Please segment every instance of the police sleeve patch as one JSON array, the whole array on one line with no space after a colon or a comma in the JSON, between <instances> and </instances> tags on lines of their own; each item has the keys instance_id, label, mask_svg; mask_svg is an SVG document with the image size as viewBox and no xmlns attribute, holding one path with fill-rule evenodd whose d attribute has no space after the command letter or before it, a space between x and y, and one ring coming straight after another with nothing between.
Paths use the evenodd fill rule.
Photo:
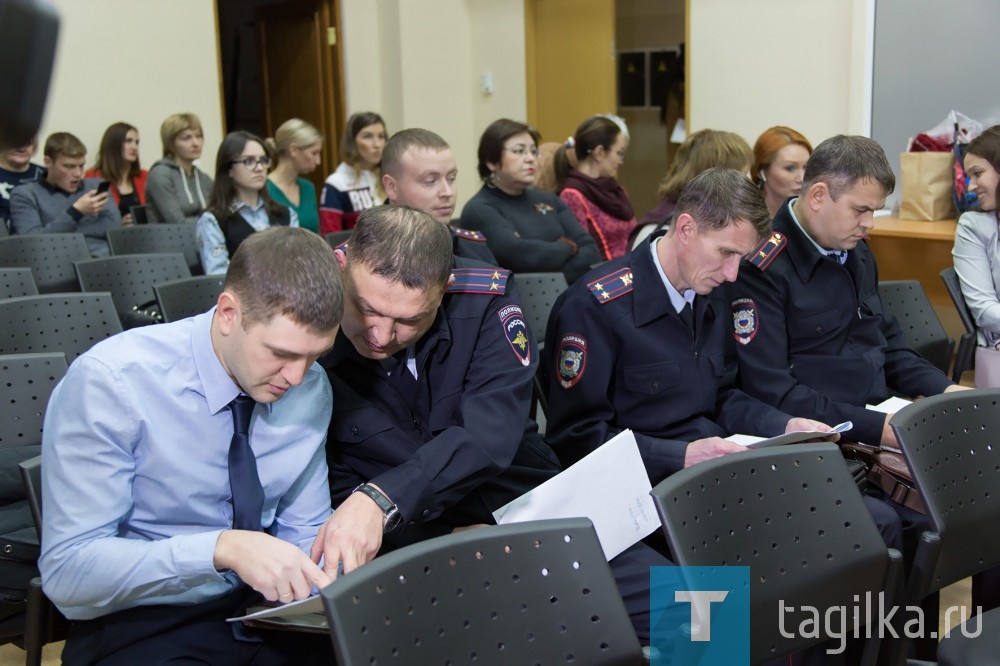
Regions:
<instances>
[{"instance_id":1,"label":"police sleeve patch","mask_svg":"<svg viewBox=\"0 0 1000 666\"><path fill-rule=\"evenodd\" d=\"M493 295L501 295L505 294L510 271L497 268L468 268L466 269L455 269L451 272L454 279L451 285L446 289L446 293L471 293Z\"/></svg>"},{"instance_id":2,"label":"police sleeve patch","mask_svg":"<svg viewBox=\"0 0 1000 666\"><path fill-rule=\"evenodd\" d=\"M508 305L500 309L499 314L504 333L518 361L524 366L528 366L531 361L531 351L525 319L521 308L517 305Z\"/></svg>"},{"instance_id":3,"label":"police sleeve patch","mask_svg":"<svg viewBox=\"0 0 1000 666\"><path fill-rule=\"evenodd\" d=\"M631 268L625 267L587 284L588 289L597 301L601 303L609 302L621 296L630 292L634 289L633 282L633 274Z\"/></svg>"},{"instance_id":4,"label":"police sleeve patch","mask_svg":"<svg viewBox=\"0 0 1000 666\"><path fill-rule=\"evenodd\" d=\"M465 239L478 242L486 242L486 238L484 234L479 231L464 229L449 224L449 226L455 236Z\"/></svg>"},{"instance_id":5,"label":"police sleeve patch","mask_svg":"<svg viewBox=\"0 0 1000 666\"><path fill-rule=\"evenodd\" d=\"M586 341L583 336L573 333L568 333L563 336L560 342L557 355L557 374L560 385L565 389L571 388L582 378L586 363Z\"/></svg>"},{"instance_id":6,"label":"police sleeve patch","mask_svg":"<svg viewBox=\"0 0 1000 666\"><path fill-rule=\"evenodd\" d=\"M737 342L743 345L747 344L754 339L759 327L758 314L754 300L747 298L733 300L731 305L734 328L734 337Z\"/></svg>"}]
</instances>

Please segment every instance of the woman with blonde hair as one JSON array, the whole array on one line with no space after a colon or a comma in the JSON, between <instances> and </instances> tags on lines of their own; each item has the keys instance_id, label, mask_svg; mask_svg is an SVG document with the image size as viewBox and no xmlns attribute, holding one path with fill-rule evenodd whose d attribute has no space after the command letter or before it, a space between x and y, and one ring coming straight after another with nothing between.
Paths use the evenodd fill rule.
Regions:
<instances>
[{"instance_id":1,"label":"woman with blonde hair","mask_svg":"<svg viewBox=\"0 0 1000 666\"><path fill-rule=\"evenodd\" d=\"M661 202L645 215L633 235L632 248L656 230L669 225L675 205L687 183L700 173L712 167L732 168L745 173L750 167L753 155L750 145L740 136L732 132L708 129L704 129L691 134L679 147L658 189Z\"/></svg>"},{"instance_id":2,"label":"woman with blonde hair","mask_svg":"<svg viewBox=\"0 0 1000 666\"><path fill-rule=\"evenodd\" d=\"M212 179L194 164L201 156L204 143L202 125L198 116L192 113L178 113L167 117L161 126L161 137L164 157L151 166L148 174L145 191L147 202L146 212L149 223L195 223L207 206L208 195L212 188Z\"/></svg>"},{"instance_id":3,"label":"woman with blonde hair","mask_svg":"<svg viewBox=\"0 0 1000 666\"><path fill-rule=\"evenodd\" d=\"M300 119L293 118L279 126L273 138L268 138L265 143L268 149L277 160L277 164L268 177L267 190L273 200L288 207L296 213L300 227L319 233L318 205L315 186L302 176L313 172L321 163L322 143L323 137L314 126Z\"/></svg>"},{"instance_id":4,"label":"woman with blonde hair","mask_svg":"<svg viewBox=\"0 0 1000 666\"><path fill-rule=\"evenodd\" d=\"M372 112L363 112L351 115L346 124L340 148L342 161L334 172L327 178L321 194L320 209L320 233L325 234L353 228L358 217L366 209L382 203L386 197L381 182L381 154L387 140L385 122L379 114Z\"/></svg>"},{"instance_id":5,"label":"woman with blonde hair","mask_svg":"<svg viewBox=\"0 0 1000 666\"><path fill-rule=\"evenodd\" d=\"M772 219L787 199L796 196L800 193L805 170L805 165L812 151L812 146L802 134L793 129L783 126L774 126L764 131L758 138L754 146L753 163L750 170L751 180L761 188Z\"/></svg>"}]
</instances>

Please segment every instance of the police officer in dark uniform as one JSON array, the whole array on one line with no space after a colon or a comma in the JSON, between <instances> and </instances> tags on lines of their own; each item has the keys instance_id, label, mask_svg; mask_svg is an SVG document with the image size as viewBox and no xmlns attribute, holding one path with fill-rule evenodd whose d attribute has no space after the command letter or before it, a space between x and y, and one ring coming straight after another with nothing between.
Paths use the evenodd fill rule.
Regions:
<instances>
[{"instance_id":1,"label":"police officer in dark uniform","mask_svg":"<svg viewBox=\"0 0 1000 666\"><path fill-rule=\"evenodd\" d=\"M896 180L880 145L869 138L840 135L822 142L809 158L800 196L784 203L774 220L774 232L751 256L731 290L731 305L743 390L782 410L833 423L849 420L855 425L847 437L868 443L897 445L886 414L864 408L866 404L877 404L895 393L912 396L936 394L960 388L937 368L916 354L907 344L900 323L884 308L879 292L876 260L865 239L874 225L873 212L882 207Z\"/></svg>"},{"instance_id":2,"label":"police officer in dark uniform","mask_svg":"<svg viewBox=\"0 0 1000 666\"><path fill-rule=\"evenodd\" d=\"M487 244L486 237L482 232L462 229L451 223L457 196L457 166L449 145L437 134L426 129L412 128L399 131L387 142L382 155L383 184L390 204L411 206L427 213L449 227L453 241L453 255L482 261L492 265L498 264Z\"/></svg>"},{"instance_id":3,"label":"police officer in dark uniform","mask_svg":"<svg viewBox=\"0 0 1000 666\"><path fill-rule=\"evenodd\" d=\"M383 206L364 211L357 224L347 254L336 252L345 276L345 316L332 352L322 360L333 386L335 407L328 438L331 493L336 510L320 534L329 574L341 561L348 572L383 551L466 527L493 523L492 512L559 472L558 461L528 417L532 378L538 363L537 344L527 327L509 271L452 256L452 243L446 228L422 212L407 207ZM612 561L612 568L640 639L649 639L649 566L670 563L639 543Z\"/></svg>"}]
</instances>

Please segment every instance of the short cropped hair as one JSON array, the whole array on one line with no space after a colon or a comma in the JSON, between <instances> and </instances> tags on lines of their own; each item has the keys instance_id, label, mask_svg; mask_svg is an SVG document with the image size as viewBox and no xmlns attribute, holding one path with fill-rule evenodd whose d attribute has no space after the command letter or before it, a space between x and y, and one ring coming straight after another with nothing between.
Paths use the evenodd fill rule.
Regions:
<instances>
[{"instance_id":1,"label":"short cropped hair","mask_svg":"<svg viewBox=\"0 0 1000 666\"><path fill-rule=\"evenodd\" d=\"M382 205L367 209L359 217L350 240L347 255L347 266L360 265L376 275L410 289L430 290L434 289L443 290L447 285L453 265L452 237L447 227L425 212L406 206Z\"/></svg>"},{"instance_id":2,"label":"short cropped hair","mask_svg":"<svg viewBox=\"0 0 1000 666\"><path fill-rule=\"evenodd\" d=\"M225 278L224 289L237 295L241 302L244 328L254 323L267 323L277 314L284 315L318 333L326 333L340 324L343 315L344 299L343 280L335 257L328 244L321 237L305 229L277 226L252 234L241 243L232 258Z\"/></svg>"},{"instance_id":3,"label":"short cropped hair","mask_svg":"<svg viewBox=\"0 0 1000 666\"><path fill-rule=\"evenodd\" d=\"M449 144L440 136L432 131L420 128L410 128L399 131L390 138L383 149L382 156L382 173L398 178L400 164L403 156L411 147L424 148L436 151L442 151L450 149Z\"/></svg>"},{"instance_id":4,"label":"short cropped hair","mask_svg":"<svg viewBox=\"0 0 1000 666\"><path fill-rule=\"evenodd\" d=\"M687 213L695 220L700 231L719 230L743 220L747 221L755 228L759 239L771 234L771 218L760 190L742 173L734 169L722 167L712 167L698 174L684 188L676 204L675 217Z\"/></svg>"},{"instance_id":5,"label":"short cropped hair","mask_svg":"<svg viewBox=\"0 0 1000 666\"><path fill-rule=\"evenodd\" d=\"M492 173L488 165L490 163L499 164L502 160L504 145L511 137L521 133L527 132L535 142L536 146L540 143L541 137L538 131L525 123L504 118L495 121L486 128L481 137L478 149L478 172L482 180L487 181Z\"/></svg>"},{"instance_id":6,"label":"short cropped hair","mask_svg":"<svg viewBox=\"0 0 1000 666\"><path fill-rule=\"evenodd\" d=\"M783 126L774 126L764 131L758 138L754 145L753 152L753 162L750 169L750 175L753 182L761 187L763 183L761 173L767 170L773 162L778 151L789 145L800 145L811 155L813 147L803 134L793 129Z\"/></svg>"},{"instance_id":7,"label":"short cropped hair","mask_svg":"<svg viewBox=\"0 0 1000 666\"><path fill-rule=\"evenodd\" d=\"M47 137L43 150L43 155L53 160L60 156L74 158L82 157L86 155L86 148L82 142L74 135L67 132L55 132Z\"/></svg>"},{"instance_id":8,"label":"short cropped hair","mask_svg":"<svg viewBox=\"0 0 1000 666\"><path fill-rule=\"evenodd\" d=\"M801 191L805 192L816 182L825 182L830 191L831 198L835 200L859 181L873 181L882 186L885 195L891 194L895 187L895 176L882 148L875 140L862 136L837 135L824 141L816 147L806 164Z\"/></svg>"},{"instance_id":9,"label":"short cropped hair","mask_svg":"<svg viewBox=\"0 0 1000 666\"><path fill-rule=\"evenodd\" d=\"M349 165L356 168L361 160L360 154L357 148L357 137L365 127L378 124L382 125L384 131L386 124L381 116L374 112L360 112L351 115L346 123L340 146L341 160Z\"/></svg>"},{"instance_id":10,"label":"short cropped hair","mask_svg":"<svg viewBox=\"0 0 1000 666\"><path fill-rule=\"evenodd\" d=\"M164 157L172 157L176 138L183 132L190 129L203 133L202 125L198 116L193 113L178 113L168 116L161 125L160 133Z\"/></svg>"},{"instance_id":11,"label":"short cropped hair","mask_svg":"<svg viewBox=\"0 0 1000 666\"><path fill-rule=\"evenodd\" d=\"M678 149L657 191L659 198L676 202L687 183L704 170L713 167L725 167L744 171L750 164L753 155L749 144L739 135L733 132L708 129L702 129L688 136Z\"/></svg>"}]
</instances>

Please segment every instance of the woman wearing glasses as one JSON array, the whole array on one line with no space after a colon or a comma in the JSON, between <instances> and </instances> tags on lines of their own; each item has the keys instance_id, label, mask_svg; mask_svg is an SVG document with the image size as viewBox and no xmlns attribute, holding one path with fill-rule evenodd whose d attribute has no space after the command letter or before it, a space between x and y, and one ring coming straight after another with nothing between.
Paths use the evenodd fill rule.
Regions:
<instances>
[{"instance_id":1,"label":"woman wearing glasses","mask_svg":"<svg viewBox=\"0 0 1000 666\"><path fill-rule=\"evenodd\" d=\"M461 218L461 227L483 232L491 249L501 266L516 272L563 272L570 284L585 273L591 265L602 261L596 245L562 200L553 194L534 189L538 171L538 132L526 124L508 119L494 121L484 132L478 148L478 169L485 186L464 206Z\"/></svg>"},{"instance_id":2,"label":"woman wearing glasses","mask_svg":"<svg viewBox=\"0 0 1000 666\"><path fill-rule=\"evenodd\" d=\"M627 192L617 181L617 173L623 162L629 138L622 118L599 115L587 119L579 125L573 137L555 152L554 163L560 198L566 203L578 221L595 241L602 259L608 260L622 256L629 251L629 235L636 225L635 213ZM576 160L575 167L570 165L569 151L574 153Z\"/></svg>"},{"instance_id":3,"label":"woman wearing glasses","mask_svg":"<svg viewBox=\"0 0 1000 666\"><path fill-rule=\"evenodd\" d=\"M202 264L206 274L221 274L227 271L230 258L241 242L251 234L276 225L299 227L297 215L286 206L274 202L267 193L267 173L271 160L265 149L263 139L244 131L236 131L227 135L220 145L216 161L216 175L206 211L198 219L196 229Z\"/></svg>"},{"instance_id":4,"label":"woman wearing glasses","mask_svg":"<svg viewBox=\"0 0 1000 666\"><path fill-rule=\"evenodd\" d=\"M206 206L208 194L212 187L212 179L196 167L194 162L200 158L204 142L202 126L198 117L192 113L178 113L168 117L161 126L161 138L164 157L150 167L145 187L148 223L195 223Z\"/></svg>"}]
</instances>

